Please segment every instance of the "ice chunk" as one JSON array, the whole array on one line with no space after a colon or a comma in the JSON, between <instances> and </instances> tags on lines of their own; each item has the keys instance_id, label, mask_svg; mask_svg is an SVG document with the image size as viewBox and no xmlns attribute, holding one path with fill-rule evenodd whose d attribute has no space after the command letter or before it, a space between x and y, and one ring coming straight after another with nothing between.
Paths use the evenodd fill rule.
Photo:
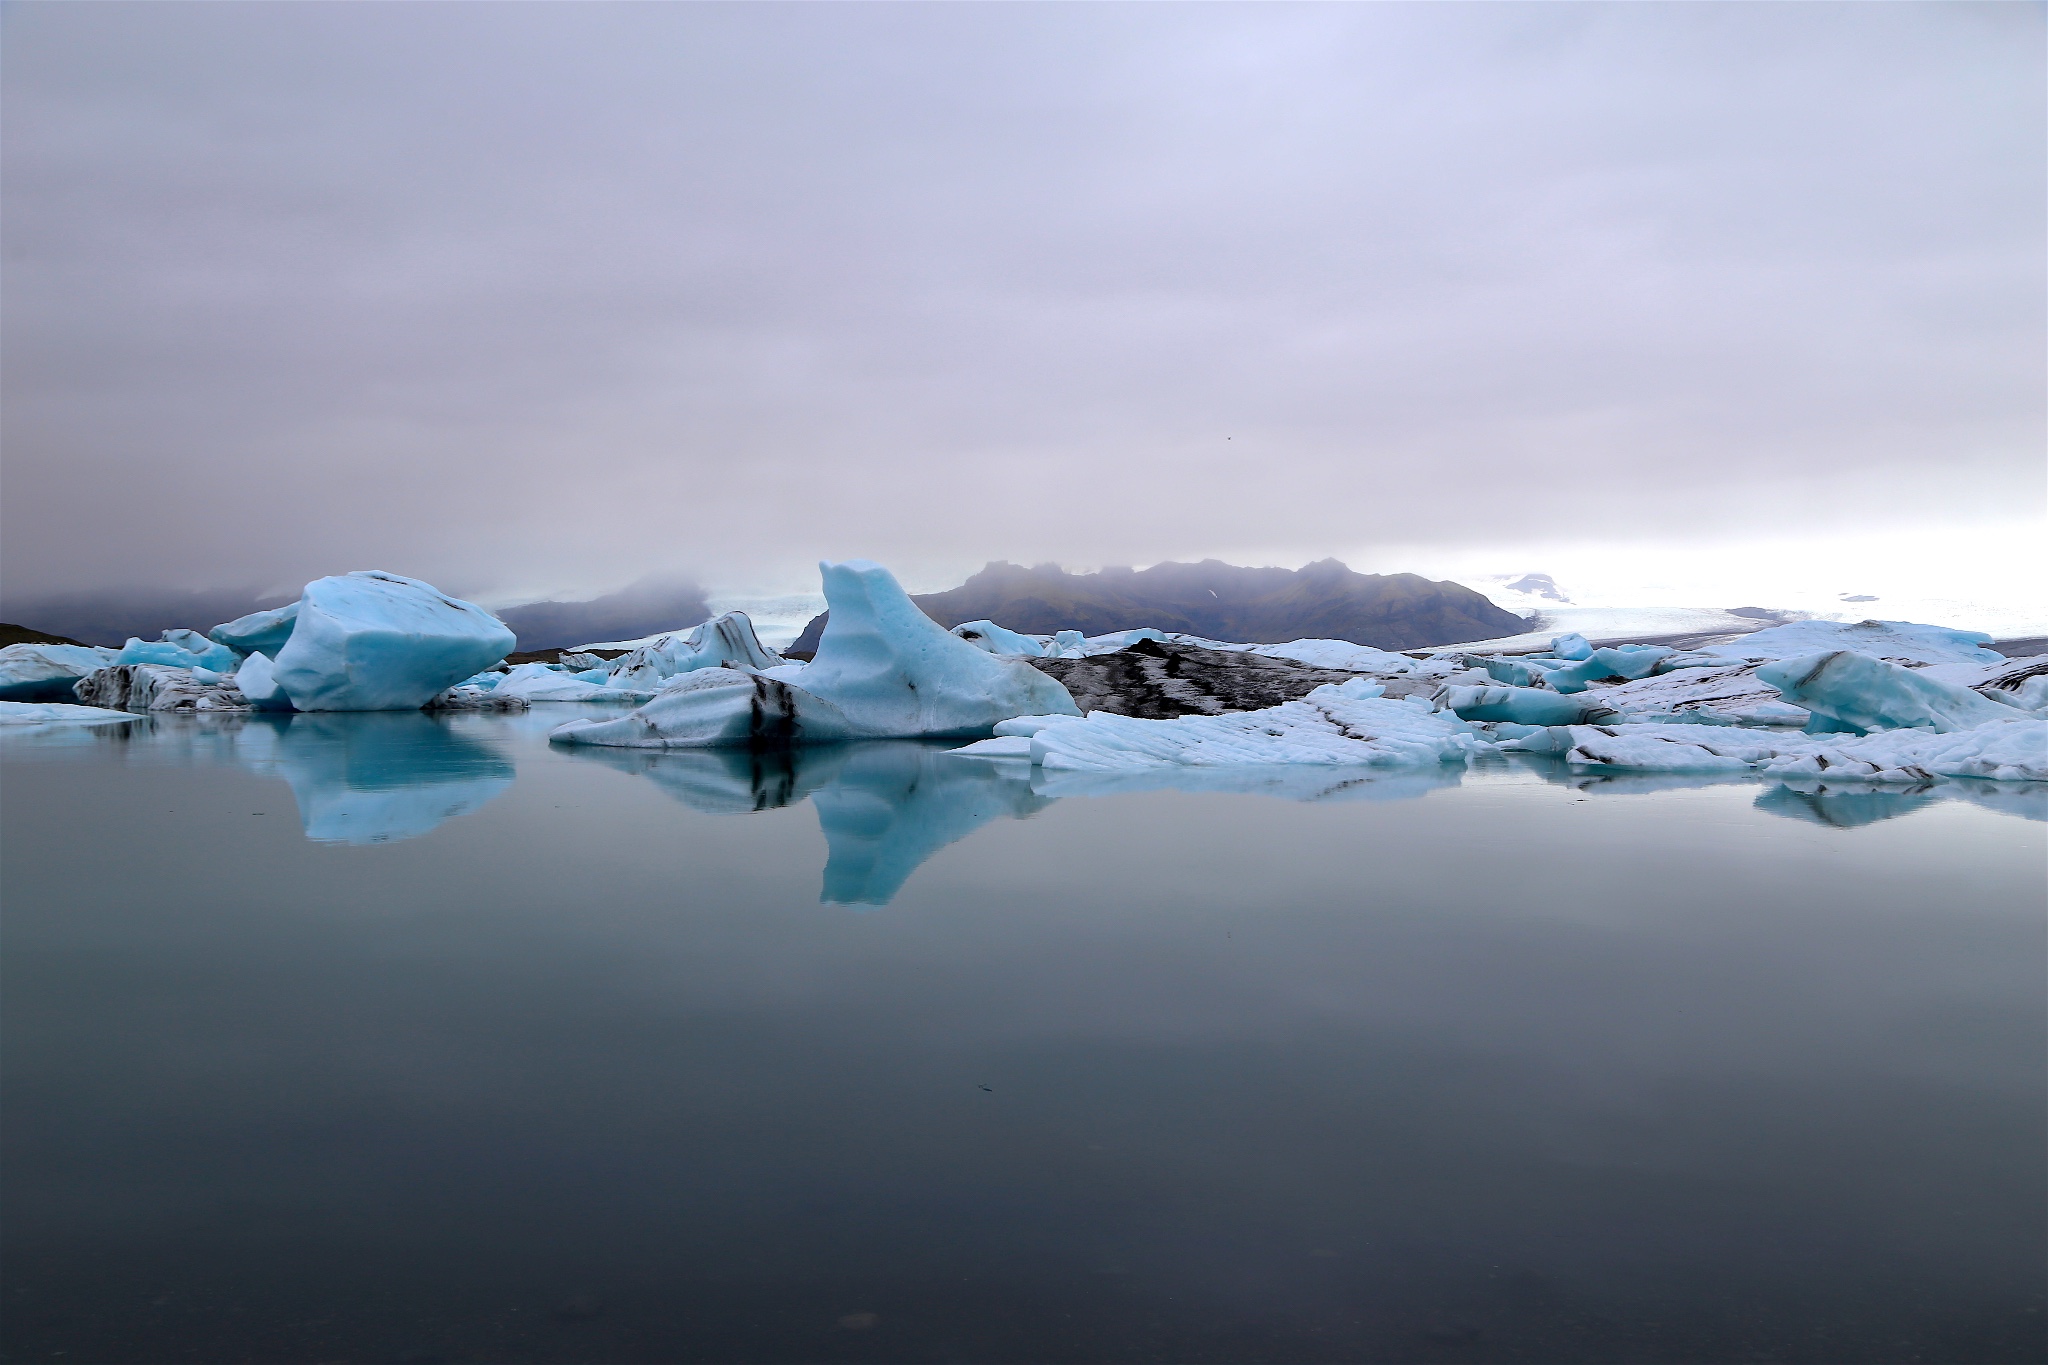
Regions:
<instances>
[{"instance_id":1,"label":"ice chunk","mask_svg":"<svg viewBox=\"0 0 2048 1365\"><path fill-rule=\"evenodd\" d=\"M1029 737L1050 725L1069 721L1075 718L1071 715L1058 714L1017 717L1000 722L992 728L997 737Z\"/></svg>"},{"instance_id":2,"label":"ice chunk","mask_svg":"<svg viewBox=\"0 0 2048 1365\"><path fill-rule=\"evenodd\" d=\"M251 653L234 675L234 685L251 706L259 710L287 711L292 709L291 701L275 680L272 660L261 651Z\"/></svg>"},{"instance_id":3,"label":"ice chunk","mask_svg":"<svg viewBox=\"0 0 2048 1365\"><path fill-rule=\"evenodd\" d=\"M198 661L195 666L230 674L240 665L241 653L226 646L213 641L207 636L197 631L188 629L167 629L160 633L162 641L172 644L193 655Z\"/></svg>"},{"instance_id":4,"label":"ice chunk","mask_svg":"<svg viewBox=\"0 0 2048 1365\"><path fill-rule=\"evenodd\" d=\"M2012 709L1986 699L1975 692L1863 654L1842 650L1767 663L1757 670L1758 679L1779 689L1787 702L1861 731L1920 726L1945 733L2011 717Z\"/></svg>"},{"instance_id":5,"label":"ice chunk","mask_svg":"<svg viewBox=\"0 0 2048 1365\"><path fill-rule=\"evenodd\" d=\"M1987 634L1907 622L1868 620L1856 623L1806 620L1758 631L1724 644L1705 646L1702 652L1755 659L1784 659L1834 651L1853 651L1877 658L1926 663L2000 664L2002 656L1984 647L1992 638Z\"/></svg>"},{"instance_id":6,"label":"ice chunk","mask_svg":"<svg viewBox=\"0 0 2048 1365\"><path fill-rule=\"evenodd\" d=\"M1079 630L1061 630L1056 633L1044 652L1046 657L1085 657L1088 651L1088 642Z\"/></svg>"},{"instance_id":7,"label":"ice chunk","mask_svg":"<svg viewBox=\"0 0 2048 1365\"><path fill-rule=\"evenodd\" d=\"M1349 683L1321 685L1304 698L1260 711L1149 720L1096 712L1084 719L1046 726L1031 737L1033 762L1045 768L1107 770L1161 766L1220 766L1285 763L1414 766L1461 761L1486 747L1466 722L1436 712L1416 697L1397 701L1379 697L1375 685L1360 678Z\"/></svg>"},{"instance_id":8,"label":"ice chunk","mask_svg":"<svg viewBox=\"0 0 2048 1365\"><path fill-rule=\"evenodd\" d=\"M137 720L136 713L73 704L0 701L0 725L9 726L26 725L77 724L93 725Z\"/></svg>"},{"instance_id":9,"label":"ice chunk","mask_svg":"<svg viewBox=\"0 0 2048 1365\"><path fill-rule=\"evenodd\" d=\"M447 596L425 582L381 572L363 571L318 579L305 587L290 638L274 659L274 677L300 711L360 711L416 709L457 682L501 659L516 644L513 632L481 607Z\"/></svg>"},{"instance_id":10,"label":"ice chunk","mask_svg":"<svg viewBox=\"0 0 2048 1365\"><path fill-rule=\"evenodd\" d=\"M1571 764L1605 769L1679 772L1756 770L1777 776L1922 784L1940 778L1980 778L1998 781L2048 781L2048 721L2018 715L1964 731L1943 733L1914 729L1889 730L1865 736L1814 735L1723 727L1659 725L1577 726L1551 732L1543 739L1502 743L1503 750L1555 751L1558 738Z\"/></svg>"},{"instance_id":11,"label":"ice chunk","mask_svg":"<svg viewBox=\"0 0 2048 1365\"><path fill-rule=\"evenodd\" d=\"M820 565L830 615L814 659L797 673L777 671L810 694L832 704L863 736L898 737L985 734L997 723L1019 715L1080 714L1063 685L1026 663L994 656L945 631L916 607L888 571L875 563L858 561Z\"/></svg>"},{"instance_id":12,"label":"ice chunk","mask_svg":"<svg viewBox=\"0 0 2048 1365\"><path fill-rule=\"evenodd\" d=\"M206 633L210 640L244 654L260 652L274 659L291 636L300 606L295 602L279 608L256 612L216 626Z\"/></svg>"},{"instance_id":13,"label":"ice chunk","mask_svg":"<svg viewBox=\"0 0 2048 1365\"><path fill-rule=\"evenodd\" d=\"M858 737L860 731L837 707L811 693L765 674L725 669L700 669L678 676L645 706L612 720L578 719L550 733L551 741L630 748L675 748L829 742Z\"/></svg>"},{"instance_id":14,"label":"ice chunk","mask_svg":"<svg viewBox=\"0 0 2048 1365\"><path fill-rule=\"evenodd\" d=\"M111 665L81 679L73 688L78 700L92 706L133 711L173 711L240 712L252 709L233 684L209 684L196 677L193 668L144 663Z\"/></svg>"},{"instance_id":15,"label":"ice chunk","mask_svg":"<svg viewBox=\"0 0 2048 1365\"><path fill-rule=\"evenodd\" d=\"M992 654L1009 656L1040 657L1044 652L1044 646L1038 639L1012 631L986 620L964 623L953 628L950 633Z\"/></svg>"},{"instance_id":16,"label":"ice chunk","mask_svg":"<svg viewBox=\"0 0 2048 1365\"><path fill-rule=\"evenodd\" d=\"M613 660L609 667L611 686L654 692L671 677L702 669L737 667L744 669L767 669L785 664L784 657L760 643L746 613L735 611L722 614L689 630L660 636Z\"/></svg>"},{"instance_id":17,"label":"ice chunk","mask_svg":"<svg viewBox=\"0 0 2048 1365\"><path fill-rule=\"evenodd\" d=\"M1017 759L1029 762L1032 755L1032 745L1030 735L1006 735L978 741L947 752L952 756L983 759Z\"/></svg>"},{"instance_id":18,"label":"ice chunk","mask_svg":"<svg viewBox=\"0 0 2048 1365\"><path fill-rule=\"evenodd\" d=\"M1619 719L1619 713L1599 700L1582 699L1536 688L1502 686L1454 686L1446 689L1445 705L1463 720L1511 722L1527 725L1545 726L1596 724L1609 719Z\"/></svg>"},{"instance_id":19,"label":"ice chunk","mask_svg":"<svg viewBox=\"0 0 2048 1365\"><path fill-rule=\"evenodd\" d=\"M112 662L118 652L97 647L54 644L24 643L0 647L0 700L19 702L51 701L64 702L74 697L73 687L78 681Z\"/></svg>"},{"instance_id":20,"label":"ice chunk","mask_svg":"<svg viewBox=\"0 0 2048 1365\"><path fill-rule=\"evenodd\" d=\"M1584 635L1575 632L1558 636L1552 639L1550 646L1552 654L1561 659L1568 660L1586 660L1592 656L1593 651L1591 646Z\"/></svg>"},{"instance_id":21,"label":"ice chunk","mask_svg":"<svg viewBox=\"0 0 2048 1365\"><path fill-rule=\"evenodd\" d=\"M539 662L515 665L503 675L492 675L496 680L489 690L499 697L517 697L529 702L607 702L640 705L656 696L655 690L615 686L606 682L559 671Z\"/></svg>"}]
</instances>

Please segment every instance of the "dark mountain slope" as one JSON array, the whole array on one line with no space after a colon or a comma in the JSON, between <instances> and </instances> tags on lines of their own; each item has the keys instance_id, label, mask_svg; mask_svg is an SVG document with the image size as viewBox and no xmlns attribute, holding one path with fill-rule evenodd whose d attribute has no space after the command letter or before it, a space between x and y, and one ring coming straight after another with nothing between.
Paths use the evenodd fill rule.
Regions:
<instances>
[{"instance_id":1,"label":"dark mountain slope","mask_svg":"<svg viewBox=\"0 0 2048 1365\"><path fill-rule=\"evenodd\" d=\"M555 650L598 641L632 639L665 630L686 629L706 620L712 615L701 589L692 584L644 580L614 593L581 602L542 602L502 609L496 613L518 636L518 649L525 652Z\"/></svg>"},{"instance_id":2,"label":"dark mountain slope","mask_svg":"<svg viewBox=\"0 0 2048 1365\"><path fill-rule=\"evenodd\" d=\"M1410 574L1361 575L1330 559L1297 570L1238 567L1209 559L1196 564L1164 563L1142 571L1110 569L1094 574L1067 574L1052 564L1029 568L993 562L958 588L912 599L942 627L985 618L1015 631L1038 634L1073 628L1090 635L1146 626L1235 642L1274 643L1301 638L1329 638L1394 649L1489 638L1521 631L1526 623L1471 589ZM826 617L814 618L791 649L814 651Z\"/></svg>"}]
</instances>

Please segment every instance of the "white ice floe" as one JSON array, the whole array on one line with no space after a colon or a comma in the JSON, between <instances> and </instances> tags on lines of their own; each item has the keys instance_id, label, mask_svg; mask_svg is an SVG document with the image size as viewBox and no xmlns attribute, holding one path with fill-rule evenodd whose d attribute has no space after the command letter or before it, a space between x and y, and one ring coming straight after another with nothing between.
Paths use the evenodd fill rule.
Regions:
<instances>
[{"instance_id":1,"label":"white ice floe","mask_svg":"<svg viewBox=\"0 0 2048 1365\"><path fill-rule=\"evenodd\" d=\"M1965 663L1990 665L2002 662L2002 655L1985 647L1992 637L1983 633L1901 621L1872 620L1850 623L1819 620L1806 620L1765 629L1727 643L1703 646L1702 651L1750 659L1784 659L1839 650L1855 651L1875 658L1931 664Z\"/></svg>"},{"instance_id":2,"label":"white ice floe","mask_svg":"<svg viewBox=\"0 0 2048 1365\"><path fill-rule=\"evenodd\" d=\"M1684 669L1622 684L1593 689L1582 695L1613 707L1631 720L1672 719L1723 725L1803 726L1810 718L1806 709L1786 703L1777 689L1758 679L1756 663L1726 661L1715 667Z\"/></svg>"},{"instance_id":3,"label":"white ice floe","mask_svg":"<svg viewBox=\"0 0 2048 1365\"><path fill-rule=\"evenodd\" d=\"M1562 727L1500 745L1501 749L1562 753L1573 765L1612 770L1697 772L1750 770L1778 776L1818 776L1865 781L1915 783L1944 778L1983 778L2001 781L2048 781L2048 721L2017 716L1949 734L1906 728L1862 736L1801 734L1767 730L1654 724Z\"/></svg>"},{"instance_id":4,"label":"white ice floe","mask_svg":"<svg viewBox=\"0 0 2048 1365\"><path fill-rule=\"evenodd\" d=\"M290 637L274 660L273 676L300 711L366 711L415 709L460 681L503 658L516 642L513 632L490 613L417 580L377 571L361 571L317 580L306 585Z\"/></svg>"},{"instance_id":5,"label":"white ice floe","mask_svg":"<svg viewBox=\"0 0 2048 1365\"><path fill-rule=\"evenodd\" d=\"M613 686L603 681L557 670L539 662L515 665L498 678L488 690L498 697L516 697L528 702L606 702L639 705L653 699L657 689Z\"/></svg>"},{"instance_id":6,"label":"white ice floe","mask_svg":"<svg viewBox=\"0 0 2048 1365\"><path fill-rule=\"evenodd\" d=\"M1469 724L1437 712L1421 699L1388 700L1374 682L1359 680L1318 687L1306 697L1260 711L1150 721L1096 711L1084 719L1045 725L1028 736L1030 761L1043 769L1112 770L1150 767L1297 764L1407 766L1459 762L1487 747ZM1015 758L1017 736L1000 736L953 752L964 757Z\"/></svg>"},{"instance_id":7,"label":"white ice floe","mask_svg":"<svg viewBox=\"0 0 2048 1365\"><path fill-rule=\"evenodd\" d=\"M555 742L627 748L683 748L728 746L770 746L799 743L824 743L862 737L862 732L837 707L807 691L762 673L713 668L680 674L654 698L637 709L614 719L579 718L558 728L549 737Z\"/></svg>"},{"instance_id":8,"label":"white ice floe","mask_svg":"<svg viewBox=\"0 0 2048 1365\"><path fill-rule=\"evenodd\" d=\"M60 701L72 697L74 683L113 662L117 651L89 646L34 643L21 643L0 648L0 700L21 702Z\"/></svg>"},{"instance_id":9,"label":"white ice floe","mask_svg":"<svg viewBox=\"0 0 2048 1365\"><path fill-rule=\"evenodd\" d=\"M2014 709L1967 688L1853 651L1839 650L1770 662L1757 669L1758 679L1778 689L1786 701L1840 725L1862 730L1920 727L1945 732L1970 729L1982 724L2010 719Z\"/></svg>"},{"instance_id":10,"label":"white ice floe","mask_svg":"<svg viewBox=\"0 0 2048 1365\"><path fill-rule=\"evenodd\" d=\"M136 713L74 704L0 701L0 726L71 725L94 725L132 721L139 718Z\"/></svg>"}]
</instances>

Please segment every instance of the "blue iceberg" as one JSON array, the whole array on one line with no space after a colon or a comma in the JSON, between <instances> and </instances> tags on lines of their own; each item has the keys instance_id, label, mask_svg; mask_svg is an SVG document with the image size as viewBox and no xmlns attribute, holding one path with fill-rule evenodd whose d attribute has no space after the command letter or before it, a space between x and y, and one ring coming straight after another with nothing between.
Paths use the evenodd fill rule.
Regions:
<instances>
[{"instance_id":1,"label":"blue iceberg","mask_svg":"<svg viewBox=\"0 0 2048 1365\"><path fill-rule=\"evenodd\" d=\"M424 582L374 570L318 579L305 587L290 637L275 658L273 675L300 711L415 710L460 681L502 659L516 642L512 631L484 609L446 595Z\"/></svg>"},{"instance_id":2,"label":"blue iceberg","mask_svg":"<svg viewBox=\"0 0 2048 1365\"><path fill-rule=\"evenodd\" d=\"M1851 651L1839 650L1772 662L1757 668L1757 678L1779 689L1785 700L1835 724L1813 727L1815 733L1856 732L1900 728L1924 728L1946 733L2013 718L2014 708L1989 699L1967 688L1922 675L1917 671Z\"/></svg>"}]
</instances>

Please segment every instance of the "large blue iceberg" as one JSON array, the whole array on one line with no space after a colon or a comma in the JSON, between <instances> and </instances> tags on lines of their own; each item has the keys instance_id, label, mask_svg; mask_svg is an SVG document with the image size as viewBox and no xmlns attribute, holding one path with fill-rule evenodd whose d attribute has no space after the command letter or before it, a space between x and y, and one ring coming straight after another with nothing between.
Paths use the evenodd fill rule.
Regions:
<instances>
[{"instance_id":1,"label":"large blue iceberg","mask_svg":"<svg viewBox=\"0 0 2048 1365\"><path fill-rule=\"evenodd\" d=\"M364 571L319 579L305 587L290 636L274 659L274 678L299 711L416 710L438 694L503 658L516 642L513 632L494 616L475 605L447 596L425 582L382 572Z\"/></svg>"},{"instance_id":2,"label":"large blue iceberg","mask_svg":"<svg viewBox=\"0 0 2048 1365\"><path fill-rule=\"evenodd\" d=\"M1757 677L1780 691L1786 701L1855 731L1921 727L1948 733L2013 718L2013 708L1966 688L1925 676L1915 670L1850 651L1840 650L1771 662L1757 668Z\"/></svg>"}]
</instances>

